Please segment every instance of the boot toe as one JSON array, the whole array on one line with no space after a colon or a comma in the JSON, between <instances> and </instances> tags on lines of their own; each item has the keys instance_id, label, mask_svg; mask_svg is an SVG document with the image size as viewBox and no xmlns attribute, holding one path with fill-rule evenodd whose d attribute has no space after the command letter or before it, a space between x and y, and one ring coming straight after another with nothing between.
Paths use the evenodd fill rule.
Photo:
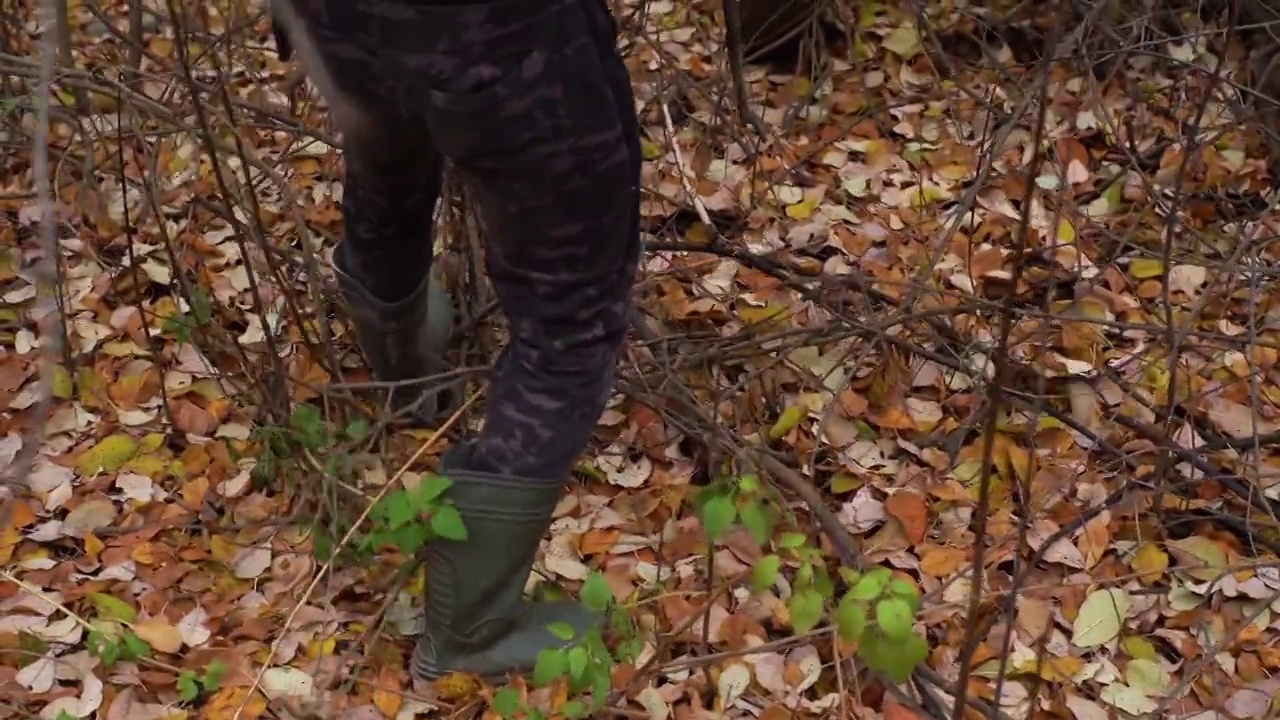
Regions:
<instances>
[{"instance_id":1,"label":"boot toe","mask_svg":"<svg viewBox=\"0 0 1280 720\"><path fill-rule=\"evenodd\" d=\"M604 616L586 609L576 602L560 601L529 604L519 620L509 633L481 651L450 659L438 657L426 636L419 639L412 663L413 674L420 679L433 680L451 673L458 672L477 675L489 681L497 680L507 675L528 672L534 668L538 655L542 650L563 648L577 644L592 628L598 628L603 622ZM567 639L548 628L557 625L572 628L573 635Z\"/></svg>"}]
</instances>

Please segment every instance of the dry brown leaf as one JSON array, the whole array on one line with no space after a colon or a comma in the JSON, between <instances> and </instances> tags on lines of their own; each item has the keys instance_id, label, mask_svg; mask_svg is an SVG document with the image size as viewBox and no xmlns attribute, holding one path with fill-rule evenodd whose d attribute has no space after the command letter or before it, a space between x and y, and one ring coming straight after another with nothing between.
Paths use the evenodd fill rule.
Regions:
<instances>
[{"instance_id":1,"label":"dry brown leaf","mask_svg":"<svg viewBox=\"0 0 1280 720\"><path fill-rule=\"evenodd\" d=\"M884 503L886 512L895 518L902 524L903 530L909 542L914 545L923 541L927 533L929 525L929 512L928 507L923 496L913 490L898 490L889 496Z\"/></svg>"}]
</instances>

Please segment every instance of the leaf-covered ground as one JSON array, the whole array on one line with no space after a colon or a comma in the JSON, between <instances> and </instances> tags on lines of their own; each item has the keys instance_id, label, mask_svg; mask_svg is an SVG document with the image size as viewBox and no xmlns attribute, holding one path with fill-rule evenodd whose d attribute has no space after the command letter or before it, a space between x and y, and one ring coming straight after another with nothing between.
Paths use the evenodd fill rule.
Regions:
<instances>
[{"instance_id":1,"label":"leaf-covered ground","mask_svg":"<svg viewBox=\"0 0 1280 720\"><path fill-rule=\"evenodd\" d=\"M1241 115L1244 50L1166 38L1094 63L1081 38L1052 66L1027 55L1028 30L987 33L977 14L936 6L922 27L911 12L863 2L830 40L834 59L813 78L751 64L745 80L770 136L761 139L731 113L716 3L626 3L623 42L644 126L646 252L637 329L612 403L539 555L538 576L573 596L603 578L621 615L608 637L630 653L608 672L614 695L600 715L639 718L927 717L950 711L959 688L987 716L1104 720L1111 717L1262 718L1280 713L1280 475L1280 385L1272 182L1265 133ZM564 679L538 689L519 680L504 694L467 677L416 687L406 673L422 585L386 513L361 511L422 487L450 434L387 425L330 289L325 259L340 231L341 157L313 91L273 54L267 22L236 3L190 6L183 34L164 3L145 3L139 72L129 74L127 6L72 3L74 69L60 69L50 147L53 210L36 202L31 145L38 74L32 38L51 27L25 8L0 55L0 73L21 84L0 103L0 302L0 463L10 484L0 527L0 718L493 717L513 696L555 715L579 696ZM846 581L857 580L840 564L887 568L921 593L913 624L929 651L911 683L888 682L867 647L839 638ZM468 343L456 358L463 369L485 366L502 331L482 284L468 282L475 226L449 210L440 255L467 294ZM63 343L49 339L35 279L41 217L56 217ZM336 545L364 554L325 561Z\"/></svg>"}]
</instances>

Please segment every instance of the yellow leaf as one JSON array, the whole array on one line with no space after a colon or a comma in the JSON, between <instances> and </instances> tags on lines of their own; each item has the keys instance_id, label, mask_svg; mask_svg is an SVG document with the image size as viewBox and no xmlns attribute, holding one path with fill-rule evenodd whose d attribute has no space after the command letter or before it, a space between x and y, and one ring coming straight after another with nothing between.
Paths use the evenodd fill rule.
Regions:
<instances>
[{"instance_id":1,"label":"yellow leaf","mask_svg":"<svg viewBox=\"0 0 1280 720\"><path fill-rule=\"evenodd\" d=\"M1048 657L1039 665L1038 673L1043 679L1049 682L1067 682L1084 668L1085 663L1082 658L1070 656L1062 657Z\"/></svg>"},{"instance_id":2,"label":"yellow leaf","mask_svg":"<svg viewBox=\"0 0 1280 720\"><path fill-rule=\"evenodd\" d=\"M163 653L176 653L181 649L182 645L181 635L177 628L163 618L158 617L133 623L133 630L138 636L154 649Z\"/></svg>"},{"instance_id":3,"label":"yellow leaf","mask_svg":"<svg viewBox=\"0 0 1280 720\"><path fill-rule=\"evenodd\" d=\"M845 473L837 473L831 480L831 491L836 494L845 494L856 490L863 486L864 482L859 478L853 475Z\"/></svg>"},{"instance_id":4,"label":"yellow leaf","mask_svg":"<svg viewBox=\"0 0 1280 720\"><path fill-rule=\"evenodd\" d=\"M209 546L210 554L215 560L224 564L231 564L239 554L240 550L240 546L229 538L223 535L213 535L209 540Z\"/></svg>"},{"instance_id":5,"label":"yellow leaf","mask_svg":"<svg viewBox=\"0 0 1280 720\"><path fill-rule=\"evenodd\" d=\"M65 366L57 364L52 366L52 393L55 398L66 400L72 399L74 392L74 387L71 375Z\"/></svg>"},{"instance_id":6,"label":"yellow leaf","mask_svg":"<svg viewBox=\"0 0 1280 720\"><path fill-rule=\"evenodd\" d=\"M1132 635L1122 638L1121 645L1131 658L1137 659L1154 660L1158 659L1158 654L1153 644L1148 640L1140 636Z\"/></svg>"},{"instance_id":7,"label":"yellow leaf","mask_svg":"<svg viewBox=\"0 0 1280 720\"><path fill-rule=\"evenodd\" d=\"M646 138L641 138L640 142L641 146L643 159L648 160L655 160L661 157L663 153L662 149L656 144Z\"/></svg>"},{"instance_id":8,"label":"yellow leaf","mask_svg":"<svg viewBox=\"0 0 1280 720\"><path fill-rule=\"evenodd\" d=\"M204 706L201 717L210 720L231 720L236 717L242 720L256 720L263 715L267 708L267 699L258 691L249 696L249 687L236 687L224 687L214 694Z\"/></svg>"},{"instance_id":9,"label":"yellow leaf","mask_svg":"<svg viewBox=\"0 0 1280 720\"><path fill-rule=\"evenodd\" d=\"M1217 580L1226 573L1229 562L1224 547L1213 540L1199 536L1190 536L1180 540L1173 540L1168 543L1170 552L1177 558L1179 567L1196 580L1207 582Z\"/></svg>"},{"instance_id":10,"label":"yellow leaf","mask_svg":"<svg viewBox=\"0 0 1280 720\"><path fill-rule=\"evenodd\" d=\"M1159 259L1149 258L1138 258L1132 260L1128 266L1128 271L1131 276L1138 279L1146 279L1160 277L1163 275L1163 264Z\"/></svg>"},{"instance_id":11,"label":"yellow leaf","mask_svg":"<svg viewBox=\"0 0 1280 720\"><path fill-rule=\"evenodd\" d=\"M904 59L909 59L921 50L919 34L912 25L904 25L895 29L883 39L882 46Z\"/></svg>"},{"instance_id":12,"label":"yellow leaf","mask_svg":"<svg viewBox=\"0 0 1280 720\"><path fill-rule=\"evenodd\" d=\"M913 190L908 191L908 196L910 207L917 210L925 208L938 201L948 199L948 193L939 187L931 185L925 185Z\"/></svg>"},{"instance_id":13,"label":"yellow leaf","mask_svg":"<svg viewBox=\"0 0 1280 720\"><path fill-rule=\"evenodd\" d=\"M441 698L448 701L457 700L471 695L479 689L479 685L472 676L461 673L452 673L436 681L435 688Z\"/></svg>"},{"instance_id":14,"label":"yellow leaf","mask_svg":"<svg viewBox=\"0 0 1280 720\"><path fill-rule=\"evenodd\" d=\"M797 220L804 220L810 218L816 208L817 202L813 200L806 200L799 203L788 205L785 210L787 217Z\"/></svg>"},{"instance_id":15,"label":"yellow leaf","mask_svg":"<svg viewBox=\"0 0 1280 720\"><path fill-rule=\"evenodd\" d=\"M977 458L972 458L959 463L952 469L951 474L955 479L966 486L974 483L980 476L982 468L982 461Z\"/></svg>"},{"instance_id":16,"label":"yellow leaf","mask_svg":"<svg viewBox=\"0 0 1280 720\"><path fill-rule=\"evenodd\" d=\"M83 537L85 553L92 559L96 559L105 548L105 543L90 532Z\"/></svg>"},{"instance_id":17,"label":"yellow leaf","mask_svg":"<svg viewBox=\"0 0 1280 720\"><path fill-rule=\"evenodd\" d=\"M320 639L313 640L306 647L306 655L310 658L314 659L324 656L332 655L336 649L336 637L331 635Z\"/></svg>"},{"instance_id":18,"label":"yellow leaf","mask_svg":"<svg viewBox=\"0 0 1280 720\"><path fill-rule=\"evenodd\" d=\"M1134 572L1139 573L1139 579L1143 584L1150 585L1158 581L1169 565L1169 555L1155 543L1149 541L1143 543L1134 554L1130 561L1130 565Z\"/></svg>"},{"instance_id":19,"label":"yellow leaf","mask_svg":"<svg viewBox=\"0 0 1280 720\"><path fill-rule=\"evenodd\" d=\"M82 476L90 476L102 472L113 472L123 467L136 453L138 449L138 443L131 437L122 433L117 433L106 437L93 447L81 454L77 460L76 469Z\"/></svg>"},{"instance_id":20,"label":"yellow leaf","mask_svg":"<svg viewBox=\"0 0 1280 720\"><path fill-rule=\"evenodd\" d=\"M806 410L802 407L797 405L792 405L786 409L770 429L768 434L770 439L775 440L782 438L797 426L806 414Z\"/></svg>"},{"instance_id":21,"label":"yellow leaf","mask_svg":"<svg viewBox=\"0 0 1280 720\"><path fill-rule=\"evenodd\" d=\"M1062 243L1073 244L1076 238L1076 233L1073 226L1070 221L1064 218L1059 221L1057 232L1057 240Z\"/></svg>"},{"instance_id":22,"label":"yellow leaf","mask_svg":"<svg viewBox=\"0 0 1280 720\"><path fill-rule=\"evenodd\" d=\"M737 309L737 316L745 323L751 325L762 323L772 320L777 319L788 312L787 308L783 306L771 303L761 307L746 305Z\"/></svg>"}]
</instances>

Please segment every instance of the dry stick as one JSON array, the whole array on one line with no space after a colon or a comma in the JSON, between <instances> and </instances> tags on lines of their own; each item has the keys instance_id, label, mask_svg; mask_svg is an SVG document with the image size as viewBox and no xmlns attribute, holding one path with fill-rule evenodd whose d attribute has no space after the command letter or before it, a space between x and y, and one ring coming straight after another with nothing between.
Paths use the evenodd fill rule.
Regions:
<instances>
[{"instance_id":1,"label":"dry stick","mask_svg":"<svg viewBox=\"0 0 1280 720\"><path fill-rule=\"evenodd\" d=\"M238 720L252 695L259 688L264 675L280 646L288 629L302 608L313 594L322 578L330 571L339 551L349 543L357 530L368 517L373 509L412 465L421 456L461 418L464 412L478 399L480 392L478 391L470 396L419 448L400 468L391 479L382 488L374 499L362 512L334 548L329 558L320 569L310 583L288 617L249 689L231 720Z\"/></svg>"},{"instance_id":2,"label":"dry stick","mask_svg":"<svg viewBox=\"0 0 1280 720\"><path fill-rule=\"evenodd\" d=\"M663 102L661 106L665 127L670 138L677 165L680 171L682 185L689 196L701 221L710 227L712 226L712 221L705 206L696 192L689 174L685 165L667 103Z\"/></svg>"},{"instance_id":3,"label":"dry stick","mask_svg":"<svg viewBox=\"0 0 1280 720\"><path fill-rule=\"evenodd\" d=\"M59 288L57 277L57 258L58 248L55 225L57 219L52 197L51 179L49 172L50 101L57 49L54 32L47 28L56 14L56 0L48 0L44 6L46 31L41 41L37 119L33 143L33 164L39 212L39 234L41 253L32 270L37 288L37 309L35 315L39 331L40 355L39 401L36 406L35 417L21 436L22 444L19 454L0 477L0 491L4 490L4 485L24 486L27 475L34 463L45 419L51 411L53 403L53 376L61 357L64 327L56 299ZM11 505L5 493L0 496L0 525L7 525Z\"/></svg>"}]
</instances>

